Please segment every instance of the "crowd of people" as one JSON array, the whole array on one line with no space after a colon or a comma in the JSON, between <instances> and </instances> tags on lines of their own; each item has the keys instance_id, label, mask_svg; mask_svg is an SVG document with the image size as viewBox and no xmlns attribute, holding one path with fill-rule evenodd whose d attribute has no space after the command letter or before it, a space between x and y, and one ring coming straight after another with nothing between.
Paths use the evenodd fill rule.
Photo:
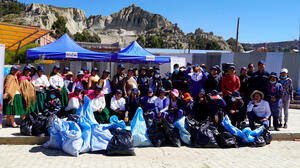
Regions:
<instances>
[{"instance_id":1,"label":"crowd of people","mask_svg":"<svg viewBox=\"0 0 300 168\"><path fill-rule=\"evenodd\" d=\"M273 124L274 130L278 131L280 127L287 128L289 103L294 101L292 80L288 77L288 70L283 68L278 76L275 72L267 73L264 61L259 61L256 72L254 64L250 64L246 67L241 68L239 77L237 74L234 64L222 69L217 65L213 66L208 69L206 65L193 65L189 63L185 66L174 65L174 71L161 76L160 70L155 67L129 68L126 75L124 64L119 64L115 75L110 79L110 70L104 70L100 76L97 66L90 69L85 67L74 75L67 66L61 71L60 66L55 65L49 76L44 75L44 66L32 67L26 66L21 73L17 66L12 66L10 74L6 76L4 86L4 112L7 116L5 126L18 127L13 116L19 115L24 119L28 113L34 112L44 114L52 113L62 118L74 113L83 105L84 95L91 100L90 105L98 123L108 123L111 116L115 115L129 125L138 107L142 107L146 121L165 117L171 124L183 116L192 117L200 122L208 119L217 124L221 123L225 115L228 115L233 125L240 128L248 117L250 129L255 129L255 123L263 125L269 130Z\"/></svg>"}]
</instances>

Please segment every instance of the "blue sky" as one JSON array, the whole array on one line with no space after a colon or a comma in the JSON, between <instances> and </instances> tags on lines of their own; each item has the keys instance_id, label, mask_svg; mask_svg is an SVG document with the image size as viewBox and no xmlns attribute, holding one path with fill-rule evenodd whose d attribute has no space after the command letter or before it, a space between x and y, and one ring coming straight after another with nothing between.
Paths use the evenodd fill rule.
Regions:
<instances>
[{"instance_id":1,"label":"blue sky","mask_svg":"<svg viewBox=\"0 0 300 168\"><path fill-rule=\"evenodd\" d=\"M19 0L17 1L28 3L40 3L49 4L62 7L71 7L83 9L87 15L109 15L118 11L134 3L135 4L152 13L160 14L165 17L173 23L177 23L182 30L186 33L192 32L199 27L208 32L212 31L217 35L222 36L226 39L231 37L235 37L237 17L240 16L240 34L239 41L255 43L260 42L268 42L285 41L298 39L299 33L300 7L300 0Z\"/></svg>"}]
</instances>

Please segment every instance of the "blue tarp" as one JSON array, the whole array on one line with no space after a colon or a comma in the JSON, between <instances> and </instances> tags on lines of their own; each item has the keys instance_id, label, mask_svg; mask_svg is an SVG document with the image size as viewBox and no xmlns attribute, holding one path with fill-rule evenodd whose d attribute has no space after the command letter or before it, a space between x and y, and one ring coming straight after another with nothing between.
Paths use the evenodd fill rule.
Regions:
<instances>
[{"instance_id":1,"label":"blue tarp","mask_svg":"<svg viewBox=\"0 0 300 168\"><path fill-rule=\"evenodd\" d=\"M156 56L152 54L143 48L135 41L128 46L128 47L117 53L112 55L112 61L115 62L119 62L138 63L169 63L170 61L170 57L166 56Z\"/></svg>"},{"instance_id":2,"label":"blue tarp","mask_svg":"<svg viewBox=\"0 0 300 168\"><path fill-rule=\"evenodd\" d=\"M54 42L47 45L27 50L27 58L33 60L39 59L54 60L77 60L96 61L110 61L111 59L111 54L103 53L96 52L85 49L80 46L69 37L68 34L64 34L64 35Z\"/></svg>"}]
</instances>

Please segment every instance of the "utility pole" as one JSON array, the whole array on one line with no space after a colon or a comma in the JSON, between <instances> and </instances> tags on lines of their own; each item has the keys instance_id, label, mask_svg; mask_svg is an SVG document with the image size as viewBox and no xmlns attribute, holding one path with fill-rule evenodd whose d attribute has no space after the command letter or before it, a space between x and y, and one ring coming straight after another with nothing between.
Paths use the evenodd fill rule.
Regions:
<instances>
[{"instance_id":1,"label":"utility pole","mask_svg":"<svg viewBox=\"0 0 300 168\"><path fill-rule=\"evenodd\" d=\"M238 17L237 26L236 39L236 48L235 52L238 52L238 45L239 31L239 25L240 17Z\"/></svg>"}]
</instances>

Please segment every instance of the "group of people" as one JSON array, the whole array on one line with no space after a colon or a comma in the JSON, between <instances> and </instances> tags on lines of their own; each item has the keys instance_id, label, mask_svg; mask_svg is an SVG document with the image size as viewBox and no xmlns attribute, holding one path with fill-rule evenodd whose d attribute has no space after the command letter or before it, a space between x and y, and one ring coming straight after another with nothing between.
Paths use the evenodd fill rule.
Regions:
<instances>
[{"instance_id":1,"label":"group of people","mask_svg":"<svg viewBox=\"0 0 300 168\"><path fill-rule=\"evenodd\" d=\"M119 63L117 74L110 79L110 70L104 70L100 78L98 68L94 66L90 71L86 66L74 76L69 67L65 67L61 73L60 66L55 65L48 78L44 73L44 66L32 67L26 66L21 73L17 66L12 66L10 74L5 77L4 92L4 113L7 117L5 126L18 127L14 119L14 115L20 115L24 119L28 113L35 112L45 114L55 114L60 117L66 117L70 114L74 114L83 104L84 96L90 98L90 106L98 123L108 123L111 116L116 114L122 120L129 124L139 106L143 109L146 120L165 118L171 123L184 116L192 117L200 122L208 119L217 124L221 123L225 115L229 116L234 126L240 127L247 117L251 128L255 129L255 123L263 124L268 129L271 125L270 119L273 118L273 126L276 131L281 127L287 128L289 103L294 101L292 80L288 76L288 69L282 69L279 76L273 72L269 74L265 69L265 61L259 61L257 72L254 65L250 64L240 69L240 76L236 76L236 67L232 65L221 70L217 64L209 69L204 65L193 65L189 63L185 66L174 65L174 72L168 72L162 77L159 69L155 67L129 68L126 75L124 65ZM282 123L282 110L284 114L284 120Z\"/></svg>"}]
</instances>

